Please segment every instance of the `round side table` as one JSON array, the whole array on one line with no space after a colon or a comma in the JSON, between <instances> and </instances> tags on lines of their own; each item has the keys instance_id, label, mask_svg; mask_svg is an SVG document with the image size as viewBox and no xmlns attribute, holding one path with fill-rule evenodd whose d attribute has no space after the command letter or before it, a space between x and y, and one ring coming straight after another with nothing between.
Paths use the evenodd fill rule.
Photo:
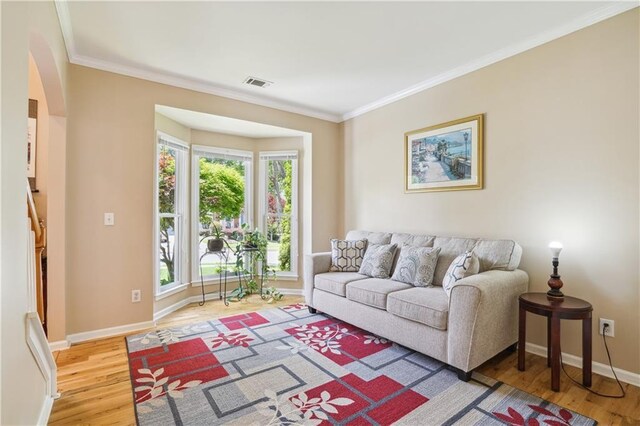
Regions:
<instances>
[{"instance_id":1,"label":"round side table","mask_svg":"<svg viewBox=\"0 0 640 426\"><path fill-rule=\"evenodd\" d=\"M551 367L551 382L553 391L560 391L560 338L561 334L560 325L560 319L577 319L582 321L583 381L584 386L591 387L592 377L592 305L586 301L572 297L556 298L550 297L545 293L526 293L519 296L519 331L518 354L518 370L525 371L526 314L528 312L547 317L547 365Z\"/></svg>"}]
</instances>

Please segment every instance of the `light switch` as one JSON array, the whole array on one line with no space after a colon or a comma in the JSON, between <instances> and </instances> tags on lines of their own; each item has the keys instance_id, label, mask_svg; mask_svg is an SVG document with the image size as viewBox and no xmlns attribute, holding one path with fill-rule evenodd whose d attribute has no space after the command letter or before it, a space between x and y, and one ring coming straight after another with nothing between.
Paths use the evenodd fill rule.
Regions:
<instances>
[{"instance_id":1,"label":"light switch","mask_svg":"<svg viewBox=\"0 0 640 426\"><path fill-rule=\"evenodd\" d=\"M104 213L104 225L107 226L114 226L115 222L114 215L114 213Z\"/></svg>"}]
</instances>

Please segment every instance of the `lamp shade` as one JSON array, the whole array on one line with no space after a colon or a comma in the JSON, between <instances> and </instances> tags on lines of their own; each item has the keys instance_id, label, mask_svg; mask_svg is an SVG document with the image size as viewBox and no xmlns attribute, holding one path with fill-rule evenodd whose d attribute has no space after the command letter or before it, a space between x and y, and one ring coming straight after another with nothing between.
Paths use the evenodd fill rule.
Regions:
<instances>
[{"instance_id":1,"label":"lamp shade","mask_svg":"<svg viewBox=\"0 0 640 426\"><path fill-rule=\"evenodd\" d=\"M554 259L558 258L561 251L562 251L563 247L562 243L556 241L552 241L548 246L551 252Z\"/></svg>"}]
</instances>

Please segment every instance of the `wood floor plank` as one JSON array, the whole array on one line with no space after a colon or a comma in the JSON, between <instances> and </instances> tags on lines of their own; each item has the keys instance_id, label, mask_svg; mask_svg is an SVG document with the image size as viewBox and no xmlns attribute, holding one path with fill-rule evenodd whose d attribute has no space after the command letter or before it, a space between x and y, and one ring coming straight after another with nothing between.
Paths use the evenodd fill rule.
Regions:
<instances>
[{"instance_id":1,"label":"wood floor plank","mask_svg":"<svg viewBox=\"0 0 640 426\"><path fill-rule=\"evenodd\" d=\"M58 388L62 395L54 404L49 425L135 425L135 419L125 340L123 335L74 345L70 349L53 352L58 368ZM603 425L640 425L640 388L626 384L627 397L616 400L596 396L574 384L565 375L561 376L560 392L550 391L550 373L544 358L531 354L526 355L526 372L517 371L517 353L499 355L477 369L480 373L595 419ZM208 301L202 308L196 304L189 305L159 320L157 328L180 326L215 318L302 302L302 297L286 296L282 302L267 304L258 297L252 296L245 301L233 303L227 308L220 300ZM617 385L613 380L594 374L592 388L602 393L618 393ZM567 372L575 378L581 378L581 370L567 365Z\"/></svg>"}]
</instances>

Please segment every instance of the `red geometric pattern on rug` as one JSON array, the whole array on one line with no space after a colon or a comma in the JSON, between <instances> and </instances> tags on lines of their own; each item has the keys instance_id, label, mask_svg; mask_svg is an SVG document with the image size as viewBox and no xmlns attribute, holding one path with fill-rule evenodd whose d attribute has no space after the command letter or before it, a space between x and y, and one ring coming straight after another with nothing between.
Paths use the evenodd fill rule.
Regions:
<instances>
[{"instance_id":1,"label":"red geometric pattern on rug","mask_svg":"<svg viewBox=\"0 0 640 426\"><path fill-rule=\"evenodd\" d=\"M285 331L306 345L319 352L339 365L343 366L352 362L356 359L362 359L392 346L392 343L383 338L379 344L371 344L371 339L377 337L365 331L339 320L331 318L311 323L301 327L297 326L286 329Z\"/></svg>"},{"instance_id":2,"label":"red geometric pattern on rug","mask_svg":"<svg viewBox=\"0 0 640 426\"><path fill-rule=\"evenodd\" d=\"M140 384L150 382L150 373L161 371L156 378L163 381L166 377L165 383L172 383L179 379L183 384L196 380L203 384L229 375L202 339L194 339L166 345L166 348L160 347L130 353L129 355L132 378L137 388ZM137 403L150 399L150 392L143 390L134 392Z\"/></svg>"},{"instance_id":3,"label":"red geometric pattern on rug","mask_svg":"<svg viewBox=\"0 0 640 426\"><path fill-rule=\"evenodd\" d=\"M236 315L219 319L229 330L236 330L244 328L249 327L257 326L269 323L269 321L256 312Z\"/></svg>"},{"instance_id":4,"label":"red geometric pattern on rug","mask_svg":"<svg viewBox=\"0 0 640 426\"><path fill-rule=\"evenodd\" d=\"M460 382L446 365L336 319L318 314L309 314L303 303L256 313L242 314L196 324L158 330L126 338L134 396L136 419L139 426L166 424L203 425L215 424L326 425L395 425L478 423L541 426L595 425L593 420L478 374L468 383ZM448 392L452 386L456 387L454 395L473 394L472 398L435 398Z\"/></svg>"},{"instance_id":5,"label":"red geometric pattern on rug","mask_svg":"<svg viewBox=\"0 0 640 426\"><path fill-rule=\"evenodd\" d=\"M358 412L366 414L379 424L390 424L396 422L410 412L427 402L427 398L411 390L406 390L378 407L368 410L369 403L340 382L334 380L304 392L311 398L320 397L323 391L329 392L332 397L345 397L354 401L353 403L341 408L337 413L327 415L334 420L340 422ZM380 376L370 381L365 381L353 374L348 374L340 379L350 386L377 402L401 390L404 386L385 376ZM360 417L347 424L370 425L371 423ZM320 425L330 425L329 420L324 420Z\"/></svg>"}]
</instances>

